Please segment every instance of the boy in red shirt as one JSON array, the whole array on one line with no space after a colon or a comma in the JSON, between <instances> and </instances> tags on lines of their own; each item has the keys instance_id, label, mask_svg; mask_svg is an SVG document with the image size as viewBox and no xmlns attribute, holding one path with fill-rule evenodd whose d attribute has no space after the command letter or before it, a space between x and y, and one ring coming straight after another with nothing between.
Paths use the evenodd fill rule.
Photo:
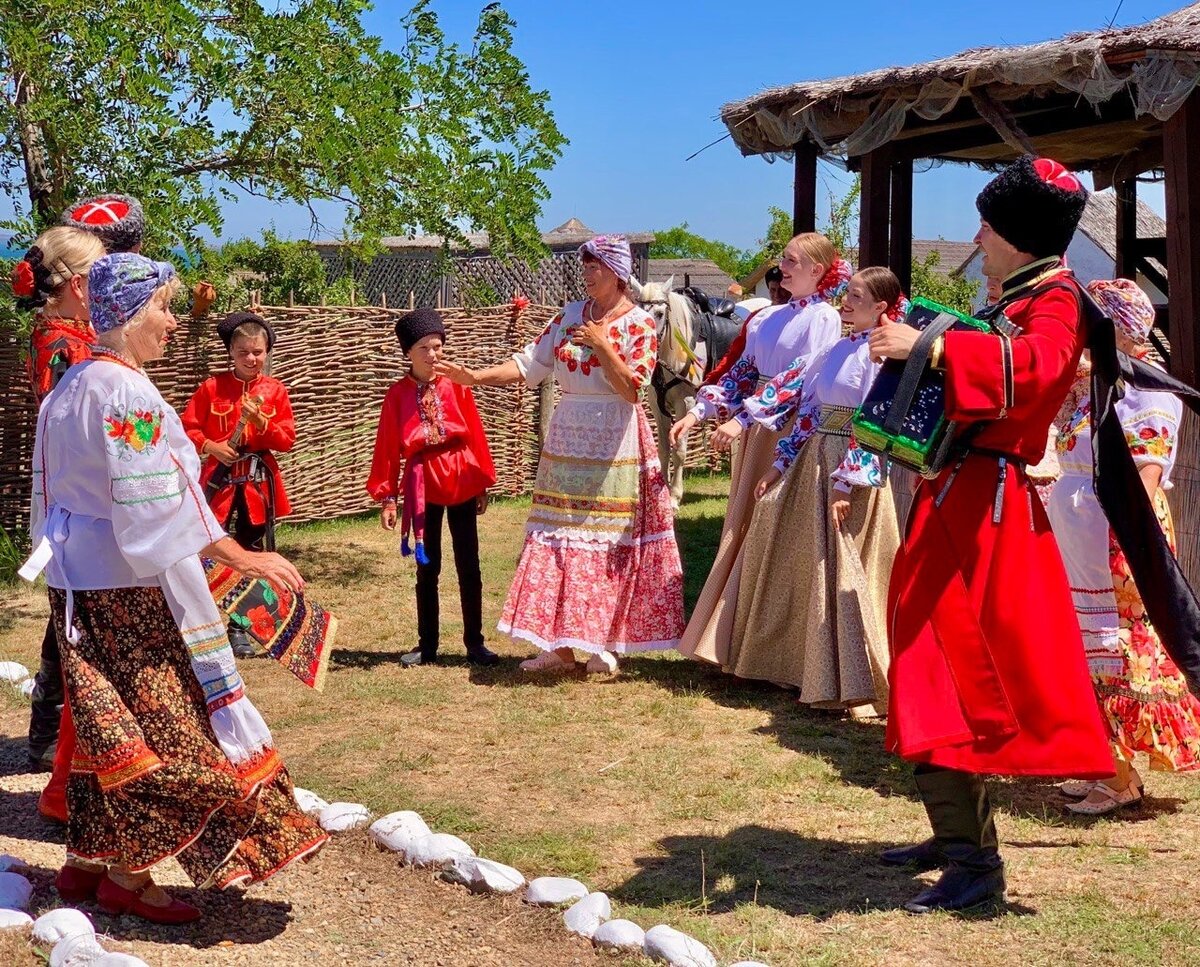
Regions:
<instances>
[{"instance_id":1,"label":"boy in red shirt","mask_svg":"<svg viewBox=\"0 0 1200 967\"><path fill-rule=\"evenodd\" d=\"M274 521L291 510L274 452L290 452L296 441L295 423L285 384L263 372L276 338L272 328L260 315L246 311L231 313L216 328L230 356L231 370L206 379L190 399L181 417L186 431L204 461L200 478L214 515L242 547L254 550L274 550ZM229 624L229 639L237 657L250 657L256 653L244 628L235 617Z\"/></svg>"},{"instance_id":2,"label":"boy in red shirt","mask_svg":"<svg viewBox=\"0 0 1200 967\"><path fill-rule=\"evenodd\" d=\"M403 667L436 663L439 640L438 582L441 568L441 536L443 516L448 520L459 586L464 628L463 638L470 664L495 665L499 657L485 646L482 628L482 583L479 560L477 518L487 507L487 490L497 478L484 431L471 390L435 374L445 340L445 328L437 310L422 307L400 317L394 331L410 363L410 371L390 388L383 401L367 490L381 505L381 526L392 531L397 525L397 499L402 499L402 554L416 554L417 572L418 647L400 656ZM416 545L410 545L410 528Z\"/></svg>"}]
</instances>

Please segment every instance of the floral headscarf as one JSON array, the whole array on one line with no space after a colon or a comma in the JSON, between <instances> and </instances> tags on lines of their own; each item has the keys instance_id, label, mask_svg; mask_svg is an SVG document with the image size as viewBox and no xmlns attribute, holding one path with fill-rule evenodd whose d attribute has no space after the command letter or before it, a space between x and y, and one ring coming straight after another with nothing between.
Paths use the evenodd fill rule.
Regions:
<instances>
[{"instance_id":1,"label":"floral headscarf","mask_svg":"<svg viewBox=\"0 0 1200 967\"><path fill-rule=\"evenodd\" d=\"M580 255L589 254L613 271L619 281L628 282L632 273L632 255L628 239L623 235L616 234L597 236L581 245L578 251Z\"/></svg>"},{"instance_id":2,"label":"floral headscarf","mask_svg":"<svg viewBox=\"0 0 1200 967\"><path fill-rule=\"evenodd\" d=\"M89 307L91 320L98 334L123 326L149 303L155 292L176 275L175 269L170 263L153 261L143 256L131 253L121 252L101 257L92 266L89 273Z\"/></svg>"},{"instance_id":3,"label":"floral headscarf","mask_svg":"<svg viewBox=\"0 0 1200 967\"><path fill-rule=\"evenodd\" d=\"M1118 329L1139 345L1146 344L1156 316L1155 307L1140 286L1128 279L1119 278L1111 280L1095 280L1087 284L1087 290L1107 314L1112 318Z\"/></svg>"}]
</instances>

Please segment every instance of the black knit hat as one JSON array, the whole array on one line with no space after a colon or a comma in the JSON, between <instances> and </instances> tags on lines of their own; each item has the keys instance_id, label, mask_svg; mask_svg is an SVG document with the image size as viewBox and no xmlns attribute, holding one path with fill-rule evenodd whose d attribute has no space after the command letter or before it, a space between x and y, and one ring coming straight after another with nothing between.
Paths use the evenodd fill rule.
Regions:
<instances>
[{"instance_id":1,"label":"black knit hat","mask_svg":"<svg viewBox=\"0 0 1200 967\"><path fill-rule=\"evenodd\" d=\"M265 319L256 313L248 311L239 311L228 314L222 321L217 324L217 332L227 351L231 349L231 344L234 333L241 326L247 324L258 325L265 331L268 352L272 350L275 344L276 337L273 329Z\"/></svg>"},{"instance_id":2,"label":"black knit hat","mask_svg":"<svg viewBox=\"0 0 1200 967\"><path fill-rule=\"evenodd\" d=\"M1041 258L1065 254L1085 207L1087 192L1075 175L1056 161L1026 155L1009 166L984 187L977 197L976 204L981 217L1000 236L1020 251Z\"/></svg>"},{"instance_id":3,"label":"black knit hat","mask_svg":"<svg viewBox=\"0 0 1200 967\"><path fill-rule=\"evenodd\" d=\"M395 332L404 352L408 354L412 347L424 337L435 334L440 336L444 342L447 337L443 321L437 310L429 307L420 307L403 315L396 321Z\"/></svg>"},{"instance_id":4,"label":"black knit hat","mask_svg":"<svg viewBox=\"0 0 1200 967\"><path fill-rule=\"evenodd\" d=\"M61 219L62 224L79 228L95 236L102 242L109 253L133 251L141 244L144 230L144 216L141 203L134 197L118 194L103 194L81 200L64 212Z\"/></svg>"}]
</instances>

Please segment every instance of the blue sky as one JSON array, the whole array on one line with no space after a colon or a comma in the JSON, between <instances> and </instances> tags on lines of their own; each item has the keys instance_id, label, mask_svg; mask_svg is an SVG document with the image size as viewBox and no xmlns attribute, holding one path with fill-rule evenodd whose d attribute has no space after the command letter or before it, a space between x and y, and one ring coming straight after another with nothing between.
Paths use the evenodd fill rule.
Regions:
<instances>
[{"instance_id":1,"label":"blue sky","mask_svg":"<svg viewBox=\"0 0 1200 967\"><path fill-rule=\"evenodd\" d=\"M860 72L898 63L916 63L981 45L1029 43L1104 26L1117 10L1118 0L1011 0L983 4L970 0L860 0L856 3L734 3L727 0L504 0L517 23L516 48L536 87L549 90L557 123L572 142L546 180L553 196L544 205L541 226L546 230L575 215L597 230L632 231L669 227L686 221L696 233L749 247L766 231L768 206L791 207L790 164L743 157L728 139L686 162L688 156L725 132L718 118L721 105L774 85ZM915 177L914 235L926 238L968 239L977 226L972 199L987 176L961 166L944 166ZM310 221L302 208L246 199L225 207L225 239L257 234L269 224L288 237L309 237ZM433 0L447 34L467 44L483 0ZM402 0L382 0L368 17L368 26L392 47L400 44L399 18L409 5ZM1116 23L1140 23L1179 8L1185 0L1122 0ZM850 178L841 170L821 165L823 193L841 194ZM1142 196L1161 212L1161 192L1149 187ZM341 227L335 209L322 206L329 214L326 235Z\"/></svg>"}]
</instances>

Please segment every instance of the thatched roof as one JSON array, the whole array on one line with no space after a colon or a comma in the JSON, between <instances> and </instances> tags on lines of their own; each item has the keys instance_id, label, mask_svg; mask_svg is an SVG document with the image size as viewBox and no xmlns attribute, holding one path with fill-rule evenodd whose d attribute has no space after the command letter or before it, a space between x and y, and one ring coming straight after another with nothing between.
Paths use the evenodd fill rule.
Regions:
<instances>
[{"instance_id":1,"label":"thatched roof","mask_svg":"<svg viewBox=\"0 0 1200 967\"><path fill-rule=\"evenodd\" d=\"M1122 101L1120 122L1135 122L1126 137L1114 141L1111 131L1103 135L1103 146L1092 145L1071 158L1069 150L1060 150L1053 156L1081 168L1097 160L1097 150L1113 156L1137 148L1152 135L1150 130L1175 112L1200 80L1200 2L1140 26L1069 35L1059 40L1025 46L978 48L920 65L888 68L858 75L773 88L725 106L720 114L743 155L787 153L801 140L812 140L824 154L859 156L895 139L987 121L1002 137L999 151L975 143L962 150L916 156L987 162L1005 160L1029 145L1020 141L1026 130L1054 127L1055 121L1035 116L1053 111L1078 111L1081 99L1097 124L1109 120L1096 115L1101 105ZM1115 98L1124 89L1129 97Z\"/></svg>"}]
</instances>

